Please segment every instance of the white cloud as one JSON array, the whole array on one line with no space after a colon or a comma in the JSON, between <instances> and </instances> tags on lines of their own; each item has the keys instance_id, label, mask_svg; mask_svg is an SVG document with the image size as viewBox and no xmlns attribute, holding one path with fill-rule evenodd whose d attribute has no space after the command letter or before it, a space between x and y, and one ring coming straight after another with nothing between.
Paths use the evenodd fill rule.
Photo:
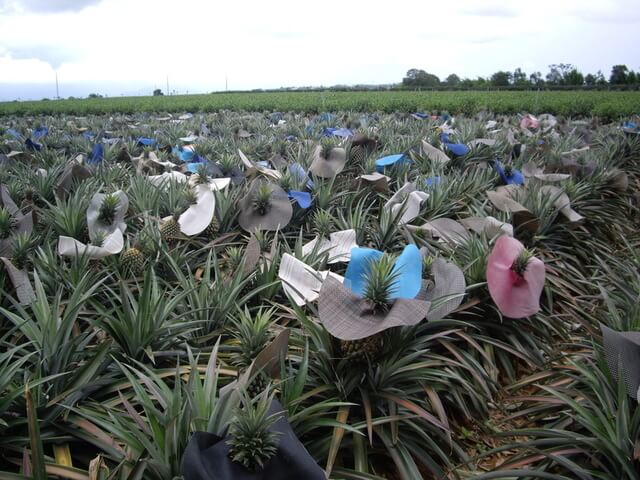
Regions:
<instances>
[{"instance_id":1,"label":"white cloud","mask_svg":"<svg viewBox=\"0 0 640 480\"><path fill-rule=\"evenodd\" d=\"M207 0L88 0L82 1L0 0L0 84L49 82L57 69L61 84L87 85L85 89L119 95L123 84L132 86L126 91L138 91L157 86L164 89L167 74L172 85L192 91L223 89L227 75L230 88L238 88L398 82L410 67L422 68L443 78L453 71L462 77L486 76L497 70L522 67L529 73L535 70L546 71L548 63L571 62L584 71L609 70L613 63L625 63L638 70L640 59L630 40L636 37L640 20L634 19L633 0L539 0L533 3L484 1L462 0L453 4L400 0L392 2L373 1L366 3L331 0L308 4L288 0L229 2L211 2Z\"/></svg>"}]
</instances>

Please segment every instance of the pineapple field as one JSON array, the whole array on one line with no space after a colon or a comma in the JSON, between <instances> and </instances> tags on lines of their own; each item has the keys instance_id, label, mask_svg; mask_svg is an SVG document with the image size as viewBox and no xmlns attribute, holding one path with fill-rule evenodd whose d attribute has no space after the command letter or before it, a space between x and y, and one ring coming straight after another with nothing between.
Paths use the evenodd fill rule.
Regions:
<instances>
[{"instance_id":1,"label":"pineapple field","mask_svg":"<svg viewBox=\"0 0 640 480\"><path fill-rule=\"evenodd\" d=\"M224 92L205 94L96 98L71 98L52 101L26 101L0 102L0 115L38 115L67 114L82 115L112 113L169 112L173 113L194 112L216 112L224 109L236 111L272 111L277 110L319 113L325 111L349 111L393 113L397 111L430 111L443 110L451 113L471 115L487 110L500 114L516 114L524 111L532 113L548 113L567 116L597 116L602 119L613 120L637 114L640 109L640 92L636 90L620 91L571 90L557 91L544 90L512 91L447 91L427 90L423 91L395 90L391 91L348 91Z\"/></svg>"},{"instance_id":2,"label":"pineapple field","mask_svg":"<svg viewBox=\"0 0 640 480\"><path fill-rule=\"evenodd\" d=\"M56 478L78 480L330 479L358 480L480 479L640 480L640 135L637 93L614 93L603 103L593 102L592 92L551 92L564 102L550 107L545 97L530 97L528 107L509 100L487 113L483 98L462 96L454 117L435 105L430 113L401 113L426 107L425 99L396 91L388 109L374 100L353 106L334 93L311 108L287 105L287 113L276 112L267 94L256 95L267 103L225 111L199 100L223 96L184 97L193 104L157 109L154 102L103 114L91 107L125 99L0 104L0 415L0 480Z\"/></svg>"}]
</instances>

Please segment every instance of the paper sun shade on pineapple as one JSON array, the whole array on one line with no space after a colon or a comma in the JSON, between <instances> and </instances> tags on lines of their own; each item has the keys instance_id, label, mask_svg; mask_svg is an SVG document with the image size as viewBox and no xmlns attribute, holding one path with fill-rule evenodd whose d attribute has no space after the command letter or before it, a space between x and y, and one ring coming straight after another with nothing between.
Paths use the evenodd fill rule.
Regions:
<instances>
[{"instance_id":1,"label":"paper sun shade on pineapple","mask_svg":"<svg viewBox=\"0 0 640 480\"><path fill-rule=\"evenodd\" d=\"M420 250L424 265L428 265L427 269L430 277L428 281L424 281L421 289L416 298L421 300L425 300L431 303L426 319L430 321L438 320L443 318L460 306L465 294L466 286L465 276L462 270L456 265L439 257L435 258L429 257L427 250L424 248Z\"/></svg>"},{"instance_id":2,"label":"paper sun shade on pineapple","mask_svg":"<svg viewBox=\"0 0 640 480\"><path fill-rule=\"evenodd\" d=\"M82 165L77 160L73 160L68 163L63 172L58 179L55 190L56 190L56 195L63 200L69 193L74 182L81 182L92 176L91 171Z\"/></svg>"},{"instance_id":3,"label":"paper sun shade on pineapple","mask_svg":"<svg viewBox=\"0 0 640 480\"><path fill-rule=\"evenodd\" d=\"M515 319L527 317L536 313L540 310L540 296L544 287L545 277L545 267L543 262L528 252L518 240L507 236L500 236L496 242L492 251L487 260L486 278L490 295L499 310L504 316Z\"/></svg>"},{"instance_id":4,"label":"paper sun shade on pineapple","mask_svg":"<svg viewBox=\"0 0 640 480\"><path fill-rule=\"evenodd\" d=\"M370 186L374 190L378 192L385 193L389 191L389 185L390 177L389 177L378 172L375 172L371 174L365 174L361 175L356 178L357 182L357 188L361 189L366 186Z\"/></svg>"},{"instance_id":5,"label":"paper sun shade on pineapple","mask_svg":"<svg viewBox=\"0 0 640 480\"><path fill-rule=\"evenodd\" d=\"M329 143L316 146L312 154L309 169L314 175L323 178L331 178L337 175L344 169L347 158L345 148L335 147Z\"/></svg>"},{"instance_id":6,"label":"paper sun shade on pineapple","mask_svg":"<svg viewBox=\"0 0 640 480\"><path fill-rule=\"evenodd\" d=\"M520 121L519 125L521 129L525 130L534 129L538 129L540 125L540 121L535 117L529 114L525 114Z\"/></svg>"},{"instance_id":7,"label":"paper sun shade on pineapple","mask_svg":"<svg viewBox=\"0 0 640 480\"><path fill-rule=\"evenodd\" d=\"M126 227L124 217L128 208L128 198L124 192L118 191L111 194L94 194L87 210L87 223L91 244L87 245L71 237L60 236L58 242L58 253L62 256L69 256L73 257L85 255L95 259L101 258L121 252L124 246L123 234Z\"/></svg>"},{"instance_id":8,"label":"paper sun shade on pineapple","mask_svg":"<svg viewBox=\"0 0 640 480\"><path fill-rule=\"evenodd\" d=\"M169 172L178 166L173 162L160 160L155 152L151 151L145 151L140 156L132 158L132 162L136 168L136 172L140 175L158 174L168 170Z\"/></svg>"},{"instance_id":9,"label":"paper sun shade on pineapple","mask_svg":"<svg viewBox=\"0 0 640 480\"><path fill-rule=\"evenodd\" d=\"M505 187L500 187L494 191L487 191L487 196L492 204L499 210L511 214L512 224L516 227L522 227L533 233L537 231L539 227L539 220L535 215L524 206L512 198L515 194L513 190Z\"/></svg>"},{"instance_id":10,"label":"paper sun shade on pineapple","mask_svg":"<svg viewBox=\"0 0 640 480\"><path fill-rule=\"evenodd\" d=\"M415 233L419 231L422 233L426 233L430 238L435 239L441 242L455 245L464 242L469 236L467 229L460 223L452 219L446 218L437 218L420 226L408 225L404 226L410 232Z\"/></svg>"},{"instance_id":11,"label":"paper sun shade on pineapple","mask_svg":"<svg viewBox=\"0 0 640 480\"><path fill-rule=\"evenodd\" d=\"M245 177L252 177L258 174L261 174L275 180L281 179L281 173L277 170L271 169L260 165L249 160L243 152L238 148L238 152L241 162L245 169Z\"/></svg>"},{"instance_id":12,"label":"paper sun shade on pineapple","mask_svg":"<svg viewBox=\"0 0 640 480\"><path fill-rule=\"evenodd\" d=\"M213 218L215 211L215 197L212 190L208 184L204 185L201 184L194 187L189 187L194 196L195 203L190 204L181 214L163 218L163 226L170 222L176 222L180 232L172 232L168 237L174 238L180 234L188 236L198 235L209 226Z\"/></svg>"},{"instance_id":13,"label":"paper sun shade on pineapple","mask_svg":"<svg viewBox=\"0 0 640 480\"><path fill-rule=\"evenodd\" d=\"M323 282L318 301L318 309L320 321L333 336L342 340L356 340L371 336L392 327L417 324L426 317L431 303L415 299L422 287L422 257L418 249L413 245L408 245L396 260L376 250L361 248L353 249L343 284L330 276Z\"/></svg>"},{"instance_id":14,"label":"paper sun shade on pineapple","mask_svg":"<svg viewBox=\"0 0 640 480\"><path fill-rule=\"evenodd\" d=\"M239 207L240 211L238 221L241 227L248 232L253 232L256 230L263 230L274 231L285 227L291 219L293 214L293 208L289 200L288 195L282 188L275 184L256 181L251 186L248 194L239 201Z\"/></svg>"},{"instance_id":15,"label":"paper sun shade on pineapple","mask_svg":"<svg viewBox=\"0 0 640 480\"><path fill-rule=\"evenodd\" d=\"M318 299L323 282L329 275L342 284L344 280L343 277L332 272L326 271L317 271L303 262L289 254L285 253L282 257L279 268L278 277L282 282L283 289L298 306L303 306L308 303L312 303Z\"/></svg>"},{"instance_id":16,"label":"paper sun shade on pineapple","mask_svg":"<svg viewBox=\"0 0 640 480\"><path fill-rule=\"evenodd\" d=\"M318 235L315 239L302 246L302 253L304 257L315 250L318 254L329 253L329 258L327 263L331 264L341 262L349 262L352 249L358 247L356 240L356 231L352 229L330 233L328 237Z\"/></svg>"},{"instance_id":17,"label":"paper sun shade on pineapple","mask_svg":"<svg viewBox=\"0 0 640 480\"><path fill-rule=\"evenodd\" d=\"M499 235L507 235L511 237L513 236L513 227L511 224L503 222L491 216L485 217L470 217L460 220L460 223L470 230L478 234L485 234L489 239Z\"/></svg>"},{"instance_id":18,"label":"paper sun shade on pineapple","mask_svg":"<svg viewBox=\"0 0 640 480\"><path fill-rule=\"evenodd\" d=\"M438 164L442 165L447 163L451 160L443 151L435 147L426 141L422 139L421 146L421 150L424 155L437 165Z\"/></svg>"},{"instance_id":19,"label":"paper sun shade on pineapple","mask_svg":"<svg viewBox=\"0 0 640 480\"><path fill-rule=\"evenodd\" d=\"M570 179L571 175L567 174L555 173L551 173L545 174L544 169L539 167L531 161L528 161L522 168L522 173L526 178L536 180L542 183L555 183Z\"/></svg>"},{"instance_id":20,"label":"paper sun shade on pineapple","mask_svg":"<svg viewBox=\"0 0 640 480\"><path fill-rule=\"evenodd\" d=\"M224 437L205 432L194 432L184 452L181 469L184 480L290 480L294 479L315 480L326 480L325 472L316 463L296 436L287 419L286 411L276 399L270 396L258 400L255 407L260 410L245 410L232 422L229 430ZM266 411L262 402L271 401ZM259 468L250 468L255 464Z\"/></svg>"},{"instance_id":21,"label":"paper sun shade on pineapple","mask_svg":"<svg viewBox=\"0 0 640 480\"><path fill-rule=\"evenodd\" d=\"M402 214L398 222L400 226L408 223L417 217L420 212L422 202L430 198L428 193L417 190L414 183L407 182L386 202L383 208L389 209L394 216L401 210L404 209Z\"/></svg>"},{"instance_id":22,"label":"paper sun shade on pineapple","mask_svg":"<svg viewBox=\"0 0 640 480\"><path fill-rule=\"evenodd\" d=\"M30 234L33 229L33 217L32 212L25 214L22 213L10 196L6 185L0 185L0 256L7 257L11 251L11 246L13 239L16 234Z\"/></svg>"},{"instance_id":23,"label":"paper sun shade on pineapple","mask_svg":"<svg viewBox=\"0 0 640 480\"><path fill-rule=\"evenodd\" d=\"M602 331L605 356L609 369L616 380L624 382L628 395L636 400L640 398L640 331L628 331L622 332L616 331L602 324L599 325Z\"/></svg>"}]
</instances>

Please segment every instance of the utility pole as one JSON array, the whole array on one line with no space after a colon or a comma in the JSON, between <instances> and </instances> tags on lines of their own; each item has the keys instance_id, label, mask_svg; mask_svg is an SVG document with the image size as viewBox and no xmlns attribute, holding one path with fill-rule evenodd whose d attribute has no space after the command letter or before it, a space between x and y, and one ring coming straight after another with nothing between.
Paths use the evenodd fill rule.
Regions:
<instances>
[{"instance_id":1,"label":"utility pole","mask_svg":"<svg viewBox=\"0 0 640 480\"><path fill-rule=\"evenodd\" d=\"M167 95L170 95L169 86L169 78L167 74L166 79L166 87Z\"/></svg>"},{"instance_id":2,"label":"utility pole","mask_svg":"<svg viewBox=\"0 0 640 480\"><path fill-rule=\"evenodd\" d=\"M228 91L228 75L225 75L225 91Z\"/></svg>"},{"instance_id":3,"label":"utility pole","mask_svg":"<svg viewBox=\"0 0 640 480\"><path fill-rule=\"evenodd\" d=\"M59 93L59 89L58 78L57 71L55 72L56 84L56 99L60 100Z\"/></svg>"}]
</instances>

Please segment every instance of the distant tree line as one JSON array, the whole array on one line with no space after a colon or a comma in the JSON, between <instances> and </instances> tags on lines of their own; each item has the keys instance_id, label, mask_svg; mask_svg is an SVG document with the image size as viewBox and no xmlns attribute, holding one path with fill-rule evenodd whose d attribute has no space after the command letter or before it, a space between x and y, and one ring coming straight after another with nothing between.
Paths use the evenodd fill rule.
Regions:
<instances>
[{"instance_id":1,"label":"distant tree line","mask_svg":"<svg viewBox=\"0 0 640 480\"><path fill-rule=\"evenodd\" d=\"M517 68L513 71L497 71L488 77L466 78L462 79L455 73L450 74L443 80L433 74L420 69L410 69L402 81L402 87L407 88L440 88L444 87L466 89L472 89L496 87L515 88L575 88L598 87L637 88L640 83L640 72L636 73L625 65L613 65L608 80L601 71L584 75L578 68L571 64L561 63L549 65L549 72L543 77L541 72L534 72L528 75L521 68Z\"/></svg>"}]
</instances>

